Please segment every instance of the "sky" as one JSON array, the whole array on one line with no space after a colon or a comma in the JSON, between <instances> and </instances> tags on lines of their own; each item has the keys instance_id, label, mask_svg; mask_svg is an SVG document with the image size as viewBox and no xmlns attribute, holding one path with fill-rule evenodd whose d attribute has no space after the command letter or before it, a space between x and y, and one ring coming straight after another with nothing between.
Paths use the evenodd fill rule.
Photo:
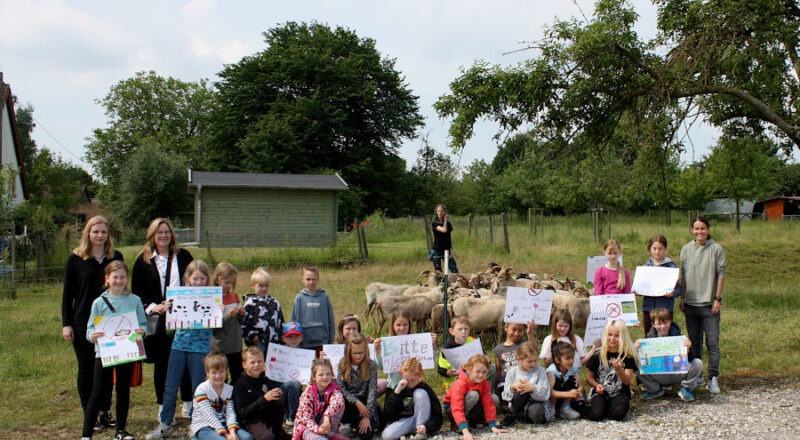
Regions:
<instances>
[{"instance_id":1,"label":"sky","mask_svg":"<svg viewBox=\"0 0 800 440\"><path fill-rule=\"evenodd\" d=\"M592 17L593 0L294 0L288 1L258 0L124 1L0 0L3 22L0 28L0 70L22 105L32 104L37 125L33 135L39 147L45 147L91 172L91 166L84 161L86 139L94 129L107 127L108 119L98 102L116 82L133 77L137 71L151 71L185 81L215 80L223 67L264 49L263 32L288 21L316 22L353 29L359 37L374 39L382 56L396 60L395 68L402 73L409 88L417 95L426 126L419 131L438 151L449 154L447 133L449 121L439 119L431 105L449 91L448 84L459 75L459 69L469 67L478 59L511 67L536 54L529 51L516 51L543 37L545 26L558 19ZM487 121L477 124L474 137L454 161L464 168L477 159L491 161L497 151L497 141L492 139L499 127ZM717 136L713 129L702 127L691 131L691 142L683 161L699 160ZM636 32L649 38L655 34L655 9L648 0L633 0L640 17ZM411 168L422 145L419 138L405 142L399 152Z\"/></svg>"}]
</instances>

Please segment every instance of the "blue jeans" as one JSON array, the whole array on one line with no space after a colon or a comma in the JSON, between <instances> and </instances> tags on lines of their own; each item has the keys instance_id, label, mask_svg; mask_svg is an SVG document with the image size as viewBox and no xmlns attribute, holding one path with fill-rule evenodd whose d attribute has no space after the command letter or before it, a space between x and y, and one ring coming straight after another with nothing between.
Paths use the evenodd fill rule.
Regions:
<instances>
[{"instance_id":1,"label":"blue jeans","mask_svg":"<svg viewBox=\"0 0 800 440\"><path fill-rule=\"evenodd\" d=\"M691 306L687 304L684 311L686 322L687 333L692 343L691 350L693 357L699 359L702 357L703 343L703 336L705 333L705 342L708 352L708 374L709 378L719 376L720 354L720 346L719 341L721 312L715 315L711 313L712 306Z\"/></svg>"},{"instance_id":2,"label":"blue jeans","mask_svg":"<svg viewBox=\"0 0 800 440\"><path fill-rule=\"evenodd\" d=\"M435 249L432 249L432 253L431 260L433 263L435 270L442 272L442 261L444 258L444 251L439 251ZM448 262L449 273L459 273L455 259L451 255Z\"/></svg>"},{"instance_id":3,"label":"blue jeans","mask_svg":"<svg viewBox=\"0 0 800 440\"><path fill-rule=\"evenodd\" d=\"M206 376L203 361L206 355L203 353L188 352L180 350L172 350L169 357L165 390L160 422L166 425L170 425L175 415L177 394L181 384L184 375L187 370L191 377L192 389L196 389L198 385L204 381Z\"/></svg>"},{"instance_id":4,"label":"blue jeans","mask_svg":"<svg viewBox=\"0 0 800 440\"><path fill-rule=\"evenodd\" d=\"M205 427L198 430L195 436L198 440L225 440L224 436L218 434L215 429L209 427ZM240 429L236 431L239 440L253 440L253 438L245 429Z\"/></svg>"},{"instance_id":5,"label":"blue jeans","mask_svg":"<svg viewBox=\"0 0 800 440\"><path fill-rule=\"evenodd\" d=\"M286 408L286 415L287 419L294 420L299 404L299 398L302 390L302 386L300 382L295 380L291 380L282 383L279 387L283 393L284 397L284 401Z\"/></svg>"}]
</instances>

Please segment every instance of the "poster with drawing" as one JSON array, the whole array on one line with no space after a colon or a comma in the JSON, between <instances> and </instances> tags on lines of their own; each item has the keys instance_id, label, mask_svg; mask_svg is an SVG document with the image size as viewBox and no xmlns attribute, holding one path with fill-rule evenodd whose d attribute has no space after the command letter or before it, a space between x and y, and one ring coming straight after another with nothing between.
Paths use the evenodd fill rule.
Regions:
<instances>
[{"instance_id":1,"label":"poster with drawing","mask_svg":"<svg viewBox=\"0 0 800 440\"><path fill-rule=\"evenodd\" d=\"M279 382L283 382L291 380L296 380L304 385L308 385L311 375L311 366L315 358L315 351L307 349L287 347L276 343L270 343L268 347L265 361L266 365L266 369L265 374L267 378Z\"/></svg>"},{"instance_id":2,"label":"poster with drawing","mask_svg":"<svg viewBox=\"0 0 800 440\"><path fill-rule=\"evenodd\" d=\"M604 255L598 256L591 256L587 257L586 283L588 284L593 283L594 279L594 275L597 269L604 265L608 262L608 258ZM619 255L619 262L621 266L623 263L623 256Z\"/></svg>"},{"instance_id":3,"label":"poster with drawing","mask_svg":"<svg viewBox=\"0 0 800 440\"><path fill-rule=\"evenodd\" d=\"M210 286L196 287L182 286L180 287L168 287L166 297L170 304L166 317L166 326L168 330L189 329L221 328L223 320L222 301L222 288L218 286Z\"/></svg>"},{"instance_id":4,"label":"poster with drawing","mask_svg":"<svg viewBox=\"0 0 800 440\"><path fill-rule=\"evenodd\" d=\"M518 287L507 287L506 302L504 317L504 322L509 323L526 323L533 320L537 325L548 325L550 320L552 305L555 293L553 290Z\"/></svg>"},{"instance_id":5,"label":"poster with drawing","mask_svg":"<svg viewBox=\"0 0 800 440\"><path fill-rule=\"evenodd\" d=\"M663 296L673 291L677 283L679 276L679 269L675 268L652 266L637 266L632 285L632 291L643 296Z\"/></svg>"},{"instance_id":6,"label":"poster with drawing","mask_svg":"<svg viewBox=\"0 0 800 440\"><path fill-rule=\"evenodd\" d=\"M453 369L458 370L473 356L477 354L484 354L480 339L476 337L476 339L459 347L449 348L442 348L442 352L445 357L450 363Z\"/></svg>"},{"instance_id":7,"label":"poster with drawing","mask_svg":"<svg viewBox=\"0 0 800 440\"><path fill-rule=\"evenodd\" d=\"M601 340L603 332L608 322L608 316L604 313L591 313L587 320L584 338L584 344L587 346L591 346L595 345L596 341Z\"/></svg>"},{"instance_id":8,"label":"poster with drawing","mask_svg":"<svg viewBox=\"0 0 800 440\"><path fill-rule=\"evenodd\" d=\"M95 331L105 333L97 341L100 352L100 356L103 367L107 367L132 362L146 358L143 340L143 336L135 331L139 328L136 312L121 312L95 317Z\"/></svg>"},{"instance_id":9,"label":"poster with drawing","mask_svg":"<svg viewBox=\"0 0 800 440\"><path fill-rule=\"evenodd\" d=\"M615 294L592 296L590 298L590 307L591 313L604 313L610 320L623 320L628 327L639 323L635 295L631 294Z\"/></svg>"},{"instance_id":10,"label":"poster with drawing","mask_svg":"<svg viewBox=\"0 0 800 440\"><path fill-rule=\"evenodd\" d=\"M325 354L325 357L330 360L334 368L334 375L338 378L338 370L339 364L345 353L345 344L323 344L322 350ZM371 360L376 360L376 353L374 344L368 344L369 355Z\"/></svg>"},{"instance_id":11,"label":"poster with drawing","mask_svg":"<svg viewBox=\"0 0 800 440\"><path fill-rule=\"evenodd\" d=\"M686 336L675 336L673 337L662 337L641 339L638 353L641 365L640 370L640 374L680 374L687 373L689 366L687 349L685 345Z\"/></svg>"},{"instance_id":12,"label":"poster with drawing","mask_svg":"<svg viewBox=\"0 0 800 440\"><path fill-rule=\"evenodd\" d=\"M382 368L385 373L399 372L402 364L406 359L413 357L417 358L421 364L423 369L431 369L435 368L432 338L430 333L391 336L386 336L381 339L381 344Z\"/></svg>"}]
</instances>

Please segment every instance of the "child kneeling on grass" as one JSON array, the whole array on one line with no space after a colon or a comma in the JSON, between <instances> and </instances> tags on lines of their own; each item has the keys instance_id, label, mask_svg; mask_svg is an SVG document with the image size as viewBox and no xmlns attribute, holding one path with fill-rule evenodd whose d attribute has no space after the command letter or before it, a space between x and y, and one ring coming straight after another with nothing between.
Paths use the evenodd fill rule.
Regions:
<instances>
[{"instance_id":1,"label":"child kneeling on grass","mask_svg":"<svg viewBox=\"0 0 800 440\"><path fill-rule=\"evenodd\" d=\"M201 383L194 392L193 411L190 429L190 437L195 437L199 440L253 440L252 436L238 425L233 398L233 386L225 383L228 368L226 356L219 352L213 352L205 357L204 366L208 380Z\"/></svg>"}]
</instances>

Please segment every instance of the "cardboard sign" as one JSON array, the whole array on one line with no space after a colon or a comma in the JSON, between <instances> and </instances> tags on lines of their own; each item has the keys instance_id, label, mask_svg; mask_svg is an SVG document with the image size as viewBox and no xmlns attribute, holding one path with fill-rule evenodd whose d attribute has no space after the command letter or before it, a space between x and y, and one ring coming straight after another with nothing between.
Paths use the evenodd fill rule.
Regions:
<instances>
[{"instance_id":1,"label":"cardboard sign","mask_svg":"<svg viewBox=\"0 0 800 440\"><path fill-rule=\"evenodd\" d=\"M170 330L186 329L221 328L223 323L222 296L222 288L218 286L195 287L183 286L181 287L167 287L166 299L171 302L166 317L166 328Z\"/></svg>"},{"instance_id":2,"label":"cardboard sign","mask_svg":"<svg viewBox=\"0 0 800 440\"><path fill-rule=\"evenodd\" d=\"M678 281L679 275L679 269L675 268L652 266L637 266L632 286L632 291L639 295L646 296L662 296L673 291Z\"/></svg>"},{"instance_id":3,"label":"cardboard sign","mask_svg":"<svg viewBox=\"0 0 800 440\"><path fill-rule=\"evenodd\" d=\"M345 354L345 344L324 344L321 350L325 353L325 357L330 360L334 368L334 375L338 378L339 363ZM374 344L368 344L369 355L372 360L376 360L376 353Z\"/></svg>"},{"instance_id":4,"label":"cardboard sign","mask_svg":"<svg viewBox=\"0 0 800 440\"><path fill-rule=\"evenodd\" d=\"M598 295L590 297L590 303L591 313L604 313L610 320L622 320L629 326L639 323L635 295L631 294L620 294Z\"/></svg>"},{"instance_id":5,"label":"cardboard sign","mask_svg":"<svg viewBox=\"0 0 800 440\"><path fill-rule=\"evenodd\" d=\"M305 385L309 383L311 375L311 366L315 358L315 351L307 349L287 347L276 343L272 343L268 345L265 363L266 363L266 369L265 374L270 379L279 382L285 382L291 380L296 380Z\"/></svg>"},{"instance_id":6,"label":"cardboard sign","mask_svg":"<svg viewBox=\"0 0 800 440\"><path fill-rule=\"evenodd\" d=\"M584 344L587 346L594 346L596 340L601 340L601 346L602 344L602 334L609 320L605 313L591 313L587 320L584 338Z\"/></svg>"},{"instance_id":7,"label":"cardboard sign","mask_svg":"<svg viewBox=\"0 0 800 440\"><path fill-rule=\"evenodd\" d=\"M640 340L640 346L638 350L641 365L640 370L640 374L680 374L687 373L689 366L687 349L685 345L685 336L675 336L673 337L664 337L648 338Z\"/></svg>"},{"instance_id":8,"label":"cardboard sign","mask_svg":"<svg viewBox=\"0 0 800 440\"><path fill-rule=\"evenodd\" d=\"M504 322L509 323L526 323L533 320L537 325L547 325L549 324L553 300L555 293L553 290L515 287L507 287L506 304L504 315Z\"/></svg>"},{"instance_id":9,"label":"cardboard sign","mask_svg":"<svg viewBox=\"0 0 800 440\"><path fill-rule=\"evenodd\" d=\"M458 370L473 356L477 354L484 354L481 343L479 338L476 339L459 347L449 348L442 348L442 353L450 363L453 369Z\"/></svg>"},{"instance_id":10,"label":"cardboard sign","mask_svg":"<svg viewBox=\"0 0 800 440\"><path fill-rule=\"evenodd\" d=\"M105 333L97 339L102 366L107 367L132 362L146 358L143 340L143 336L135 331L139 328L136 312L121 312L95 317L95 331Z\"/></svg>"},{"instance_id":11,"label":"cardboard sign","mask_svg":"<svg viewBox=\"0 0 800 440\"><path fill-rule=\"evenodd\" d=\"M381 339L381 346L382 368L385 373L400 372L400 368L403 362L407 359L413 357L418 359L422 365L423 369L431 369L435 368L432 338L430 333L415 334L392 336L386 336Z\"/></svg>"}]
</instances>

